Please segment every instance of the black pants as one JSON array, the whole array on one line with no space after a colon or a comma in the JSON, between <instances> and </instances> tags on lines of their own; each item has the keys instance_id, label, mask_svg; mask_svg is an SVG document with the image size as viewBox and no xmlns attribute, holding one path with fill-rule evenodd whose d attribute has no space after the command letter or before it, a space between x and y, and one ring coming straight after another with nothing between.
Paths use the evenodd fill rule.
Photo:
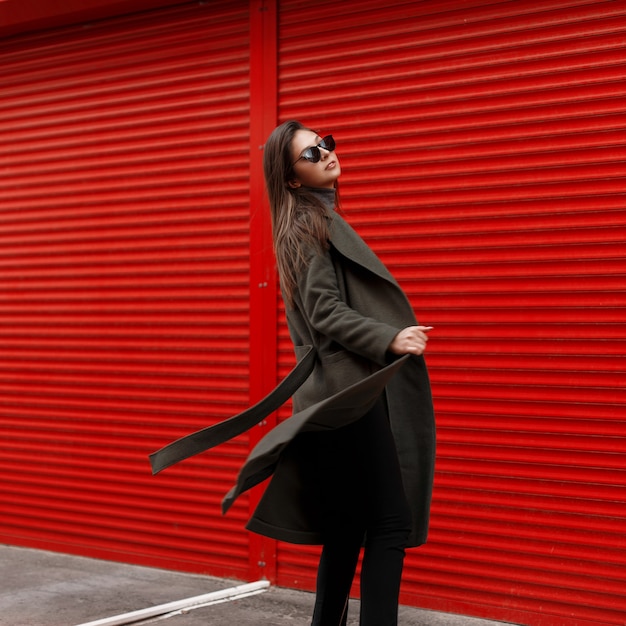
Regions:
<instances>
[{"instance_id":1,"label":"black pants","mask_svg":"<svg viewBox=\"0 0 626 626\"><path fill-rule=\"evenodd\" d=\"M360 626L397 626L398 600L406 544L410 529L411 518L403 487L397 455L384 404L380 401L369 413L356 423L330 434L331 441L321 447L328 460L326 468L328 480L334 480L337 487L327 501L327 514L334 522L328 526L318 570L317 591L312 626L346 626L349 595L362 545L364 552L360 581L361 587L361 603ZM341 459L339 468L331 459Z\"/></svg>"}]
</instances>

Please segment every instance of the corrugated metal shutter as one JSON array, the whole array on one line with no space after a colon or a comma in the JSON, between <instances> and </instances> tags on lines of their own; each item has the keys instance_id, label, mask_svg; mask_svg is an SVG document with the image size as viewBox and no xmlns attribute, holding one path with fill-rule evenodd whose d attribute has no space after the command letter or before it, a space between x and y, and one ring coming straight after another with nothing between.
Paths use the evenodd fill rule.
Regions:
<instances>
[{"instance_id":1,"label":"corrugated metal shutter","mask_svg":"<svg viewBox=\"0 0 626 626\"><path fill-rule=\"evenodd\" d=\"M334 132L343 166L342 197L348 219L388 264L409 293L421 321L435 326L428 352L438 418L438 462L430 542L407 557L402 602L420 606L538 625L625 624L626 547L623 540L626 521L626 398L623 383L626 366L626 216L624 194L626 119L625 2L560 0L379 2L372 0L315 3L286 0L280 4L279 79L279 119L297 118L322 132ZM315 552L279 544L278 582L313 587ZM281 371L291 363L290 345L283 325L281 336Z\"/></svg>"},{"instance_id":2,"label":"corrugated metal shutter","mask_svg":"<svg viewBox=\"0 0 626 626\"><path fill-rule=\"evenodd\" d=\"M249 91L249 27L247 2L197 3L5 41L0 49L1 206L0 217L0 453L0 541L141 563L245 577L248 567L248 537L242 526L248 510L243 500L228 518L221 517L219 504L248 448L247 441L238 440L153 478L146 455L174 438L237 412L248 405L249 241L248 179Z\"/></svg>"}]
</instances>

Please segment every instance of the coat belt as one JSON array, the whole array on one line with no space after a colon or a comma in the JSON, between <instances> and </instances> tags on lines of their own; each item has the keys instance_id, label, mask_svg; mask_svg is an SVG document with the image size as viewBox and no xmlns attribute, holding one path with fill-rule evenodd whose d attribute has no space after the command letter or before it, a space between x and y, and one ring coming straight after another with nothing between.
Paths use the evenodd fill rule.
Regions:
<instances>
[{"instance_id":1,"label":"coat belt","mask_svg":"<svg viewBox=\"0 0 626 626\"><path fill-rule=\"evenodd\" d=\"M317 353L311 346L304 356L276 388L256 404L241 413L219 423L187 435L167 445L149 456L153 475L168 467L190 457L206 451L243 433L259 423L286 402L304 382L313 370Z\"/></svg>"}]
</instances>

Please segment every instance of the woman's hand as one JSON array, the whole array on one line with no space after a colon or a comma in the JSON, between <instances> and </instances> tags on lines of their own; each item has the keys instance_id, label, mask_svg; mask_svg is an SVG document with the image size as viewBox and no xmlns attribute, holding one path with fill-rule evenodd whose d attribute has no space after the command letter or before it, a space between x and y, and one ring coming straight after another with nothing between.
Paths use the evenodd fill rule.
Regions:
<instances>
[{"instance_id":1,"label":"woman's hand","mask_svg":"<svg viewBox=\"0 0 626 626\"><path fill-rule=\"evenodd\" d=\"M433 329L433 327L428 326L411 326L403 329L396 335L390 344L388 350L394 354L398 355L411 354L420 355L424 353L428 339L427 332Z\"/></svg>"}]
</instances>

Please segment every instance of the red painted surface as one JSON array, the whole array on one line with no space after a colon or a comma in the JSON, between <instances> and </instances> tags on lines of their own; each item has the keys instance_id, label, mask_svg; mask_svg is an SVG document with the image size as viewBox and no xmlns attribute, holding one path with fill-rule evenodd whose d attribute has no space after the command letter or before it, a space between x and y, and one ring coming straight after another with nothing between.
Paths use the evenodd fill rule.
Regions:
<instances>
[{"instance_id":1,"label":"red painted surface","mask_svg":"<svg viewBox=\"0 0 626 626\"><path fill-rule=\"evenodd\" d=\"M12 21L30 32L0 42L0 198L0 471L0 541L244 579L266 575L274 584L313 588L317 549L272 542L245 532L244 523L259 494L244 498L226 518L219 506L249 448L271 424L153 478L146 454L176 437L232 415L264 395L294 364L275 282L260 147L275 123L292 117L335 135L343 167L343 203L348 219L390 267L410 296L421 322L434 325L428 356L438 418L439 452L430 542L407 556L402 601L414 605L538 626L620 624L624 622L626 471L625 321L626 225L623 191L626 128L623 53L626 18L623 3L568 0L501 2L441 0L425 3L254 1L185 4L106 20L55 27L64 15L32 14ZM120 5L92 2L89 11Z\"/></svg>"},{"instance_id":2,"label":"red painted surface","mask_svg":"<svg viewBox=\"0 0 626 626\"><path fill-rule=\"evenodd\" d=\"M256 0L250 4L250 65L250 109L255 112L250 119L250 345L250 404L257 402L274 388L278 382L277 359L277 311L276 276L269 207L265 191L262 162L264 141L276 125L277 89L276 29L277 21L277 8L275 0ZM258 535L250 534L250 580L267 579L276 581L276 541ZM277 415L273 415L250 433L250 449L277 423ZM260 486L250 494L250 515L254 511L262 491Z\"/></svg>"},{"instance_id":3,"label":"red painted surface","mask_svg":"<svg viewBox=\"0 0 626 626\"><path fill-rule=\"evenodd\" d=\"M0 36L4 37L28 32L39 31L67 25L104 19L109 17L140 12L174 4L171 0L64 0L60 2L52 0L3 0L0 4Z\"/></svg>"},{"instance_id":4,"label":"red painted surface","mask_svg":"<svg viewBox=\"0 0 626 626\"><path fill-rule=\"evenodd\" d=\"M342 162L342 197L348 219L390 267L408 293L422 322L434 326L428 352L438 423L437 472L429 544L408 554L401 599L409 604L536 625L622 624L626 613L624 598L626 551L622 533L626 504L624 354L626 213L622 195L624 118L620 109L626 83L621 51L626 24L622 3L573 1L493 3L444 1L387 5L376 2L318 3L281 2L279 59L280 119L296 117L323 133L333 132ZM279 544L279 582L313 588L316 551ZM285 326L281 326L281 372L287 372L292 360Z\"/></svg>"},{"instance_id":5,"label":"red painted surface","mask_svg":"<svg viewBox=\"0 0 626 626\"><path fill-rule=\"evenodd\" d=\"M234 480L249 443L244 437L155 478L150 473L147 455L170 440L229 416L249 406L250 388L249 55L249 14L247 4L225 2L202 6L195 3L142 15L36 34L2 44L2 151L0 158L2 209L0 220L0 342L3 348L0 369L3 492L0 535L7 541L76 553L245 578L249 569L249 535L243 528L248 506L245 498L227 519L220 514L219 502Z\"/></svg>"}]
</instances>

